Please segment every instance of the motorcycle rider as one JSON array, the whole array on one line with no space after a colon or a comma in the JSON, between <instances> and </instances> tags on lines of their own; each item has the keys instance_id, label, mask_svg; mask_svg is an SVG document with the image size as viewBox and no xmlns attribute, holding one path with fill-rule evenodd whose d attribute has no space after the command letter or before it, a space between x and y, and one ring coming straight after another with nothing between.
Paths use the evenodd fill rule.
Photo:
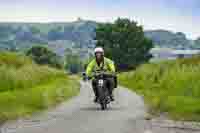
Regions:
<instances>
[{"instance_id":1,"label":"motorcycle rider","mask_svg":"<svg viewBox=\"0 0 200 133\"><path fill-rule=\"evenodd\" d=\"M89 64L86 69L86 75L89 77L91 77L93 72L100 70L103 70L110 73L115 73L116 69L115 71L115 66L113 61L105 57L104 56L104 51L102 47L97 47L97 49L96 47L94 51L95 57L96 58L92 60ZM114 88L116 88L115 82L115 78L113 77L108 77L110 78L105 79L106 81L110 96L110 100L113 101L114 101L114 97L112 93ZM97 80L95 79L92 80L92 85L95 96L94 102L97 102L98 101L97 84Z\"/></svg>"}]
</instances>

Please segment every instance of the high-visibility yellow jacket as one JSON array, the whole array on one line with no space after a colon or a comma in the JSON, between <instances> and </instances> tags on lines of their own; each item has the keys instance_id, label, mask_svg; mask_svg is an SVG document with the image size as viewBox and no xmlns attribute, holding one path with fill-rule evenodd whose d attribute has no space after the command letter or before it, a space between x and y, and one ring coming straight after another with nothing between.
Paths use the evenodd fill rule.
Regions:
<instances>
[{"instance_id":1,"label":"high-visibility yellow jacket","mask_svg":"<svg viewBox=\"0 0 200 133\"><path fill-rule=\"evenodd\" d=\"M103 67L103 70L107 70L105 71L113 73L117 70L115 70L115 66L113 61L105 57L104 58L104 63L102 62L99 67L98 63L97 65L96 59L93 59L89 64L87 67L86 72L87 76L92 76L92 73L96 71L101 70Z\"/></svg>"}]
</instances>

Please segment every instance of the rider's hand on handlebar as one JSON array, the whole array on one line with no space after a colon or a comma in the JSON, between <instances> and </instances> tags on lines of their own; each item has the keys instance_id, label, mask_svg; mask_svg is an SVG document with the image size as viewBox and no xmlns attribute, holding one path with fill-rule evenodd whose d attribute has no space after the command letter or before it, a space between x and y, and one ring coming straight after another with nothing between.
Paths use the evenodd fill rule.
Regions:
<instances>
[{"instance_id":1,"label":"rider's hand on handlebar","mask_svg":"<svg viewBox=\"0 0 200 133\"><path fill-rule=\"evenodd\" d=\"M115 77L116 75L116 73L105 71L98 71L94 72L92 77L97 77L103 74L104 75L108 76L109 77Z\"/></svg>"},{"instance_id":2,"label":"rider's hand on handlebar","mask_svg":"<svg viewBox=\"0 0 200 133\"><path fill-rule=\"evenodd\" d=\"M88 76L87 79L90 80L92 79L92 76Z\"/></svg>"}]
</instances>

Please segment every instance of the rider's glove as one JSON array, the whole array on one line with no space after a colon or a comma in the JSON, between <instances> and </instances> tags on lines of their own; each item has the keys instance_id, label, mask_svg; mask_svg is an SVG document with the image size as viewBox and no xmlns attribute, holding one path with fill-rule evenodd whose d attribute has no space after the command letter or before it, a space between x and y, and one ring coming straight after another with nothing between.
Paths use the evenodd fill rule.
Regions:
<instances>
[{"instance_id":1,"label":"rider's glove","mask_svg":"<svg viewBox=\"0 0 200 133\"><path fill-rule=\"evenodd\" d=\"M88 76L87 79L90 80L93 78L90 76Z\"/></svg>"}]
</instances>

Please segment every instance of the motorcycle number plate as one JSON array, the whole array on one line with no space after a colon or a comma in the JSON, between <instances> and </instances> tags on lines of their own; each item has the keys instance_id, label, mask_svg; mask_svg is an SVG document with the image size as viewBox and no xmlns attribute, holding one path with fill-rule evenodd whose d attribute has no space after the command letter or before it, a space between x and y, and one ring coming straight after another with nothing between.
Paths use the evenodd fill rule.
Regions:
<instances>
[{"instance_id":1,"label":"motorcycle number plate","mask_svg":"<svg viewBox=\"0 0 200 133\"><path fill-rule=\"evenodd\" d=\"M103 86L104 81L101 79L98 81L100 86Z\"/></svg>"}]
</instances>

